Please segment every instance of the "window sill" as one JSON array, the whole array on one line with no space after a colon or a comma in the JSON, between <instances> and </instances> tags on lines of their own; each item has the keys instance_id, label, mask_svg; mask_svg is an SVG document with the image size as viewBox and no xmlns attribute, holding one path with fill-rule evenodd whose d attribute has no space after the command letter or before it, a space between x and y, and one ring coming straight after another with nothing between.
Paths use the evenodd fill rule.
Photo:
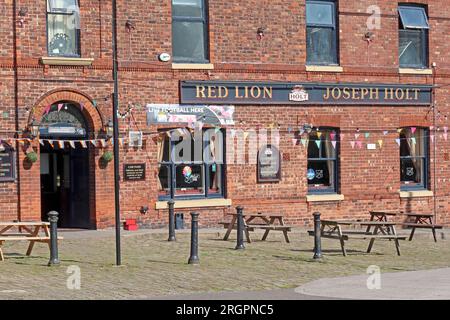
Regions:
<instances>
[{"instance_id":1,"label":"window sill","mask_svg":"<svg viewBox=\"0 0 450 320\"><path fill-rule=\"evenodd\" d=\"M434 194L433 191L427 190L418 190L416 191L400 191L400 198L408 198L425 197L433 197Z\"/></svg>"},{"instance_id":2,"label":"window sill","mask_svg":"<svg viewBox=\"0 0 450 320\"><path fill-rule=\"evenodd\" d=\"M313 195L308 195L306 196L307 202L320 202L339 201L343 201L344 199L344 195L340 194L317 194Z\"/></svg>"},{"instance_id":3,"label":"window sill","mask_svg":"<svg viewBox=\"0 0 450 320\"><path fill-rule=\"evenodd\" d=\"M175 209L192 208L215 207L232 206L232 199L200 199L198 200L175 200ZM167 201L157 201L155 207L156 210L166 209L168 208Z\"/></svg>"},{"instance_id":4,"label":"window sill","mask_svg":"<svg viewBox=\"0 0 450 320\"><path fill-rule=\"evenodd\" d=\"M399 74L407 74L424 75L431 75L433 74L433 70L431 69L423 69L405 68L399 68Z\"/></svg>"},{"instance_id":5,"label":"window sill","mask_svg":"<svg viewBox=\"0 0 450 320\"><path fill-rule=\"evenodd\" d=\"M41 57L41 63L45 65L74 66L91 66L94 60L93 58L79 58L59 57Z\"/></svg>"},{"instance_id":6,"label":"window sill","mask_svg":"<svg viewBox=\"0 0 450 320\"><path fill-rule=\"evenodd\" d=\"M311 72L343 72L343 67L339 66L324 66L310 65L306 65L306 71Z\"/></svg>"},{"instance_id":7,"label":"window sill","mask_svg":"<svg viewBox=\"0 0 450 320\"><path fill-rule=\"evenodd\" d=\"M214 64L208 63L197 63L199 64L193 63L173 63L172 65L172 69L176 69L177 70L182 69L201 70L213 70L214 68Z\"/></svg>"}]
</instances>

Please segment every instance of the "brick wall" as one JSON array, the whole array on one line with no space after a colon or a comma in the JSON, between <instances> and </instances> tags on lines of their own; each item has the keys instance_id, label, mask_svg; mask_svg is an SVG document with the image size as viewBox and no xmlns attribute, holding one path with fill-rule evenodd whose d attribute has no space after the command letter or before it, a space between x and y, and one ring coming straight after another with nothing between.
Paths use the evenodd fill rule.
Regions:
<instances>
[{"instance_id":1,"label":"brick wall","mask_svg":"<svg viewBox=\"0 0 450 320\"><path fill-rule=\"evenodd\" d=\"M397 2L384 0L339 1L339 24L340 64L345 70L341 73L307 72L305 68L305 1L252 0L248 1L210 1L209 10L210 57L214 70L173 70L170 63L158 62L158 55L163 52L171 53L171 1L120 1L118 5L120 108L123 112L129 102L144 106L148 103L179 103L179 80L227 80L433 84L433 77L424 75L399 75L398 70L398 33ZM324 106L236 106L235 129L265 128L275 121L281 126L282 181L274 184L257 184L255 164L227 166L227 197L233 200L233 207L240 204L250 211L281 211L286 214L288 222L300 225L310 224L313 211L319 211L327 218L365 218L369 209L405 209L413 211L432 211L434 198L400 199L398 147L395 142L397 127L406 125L427 126L432 124L428 107ZM91 67L48 67L40 64L39 59L47 54L45 1L13 0L0 3L0 104L2 137L11 137L25 128L30 118L42 116L36 110L43 98L51 92L64 94L75 90L97 105L97 111L92 109L87 117L96 117L96 111L103 117L94 129L99 132L102 122L112 117L111 94L113 90L111 63L111 1L85 0L81 8L81 57L95 59ZM306 203L306 150L300 145L293 146L288 128L305 123L337 126L349 138L359 127L361 132L371 132L366 142L375 143L380 139L384 140L383 148L375 150L352 149L346 137L340 147L340 191L346 197L343 202ZM166 210L155 210L157 177L156 146L150 136L159 128L146 125L145 108L133 110L134 122L120 120L122 134L126 135L129 130L142 130L147 138L143 149L121 148L120 163L146 163L147 174L144 182L121 182L121 209L124 218L137 217L143 225L155 227L167 222ZM31 166L24 164L24 151L18 145L18 181L11 183L0 183L0 219L40 219L39 161ZM416 0L410 2L427 4L430 23L430 62L437 62L436 81L437 85L450 85L450 10L445 0ZM100 228L112 225L114 216L114 192L112 164L102 168L98 161L103 151L97 149L91 153L91 176L95 177L89 191L91 200L91 220ZM434 185L434 164L436 164L436 195L439 222L450 224L450 195L449 143L437 134L436 159L431 158L430 183ZM373 30L374 37L369 46L364 37L368 15L366 10L371 4L381 7L381 30ZM444 116L450 114L450 86L436 89L437 108L443 116L437 123L441 128L449 123ZM195 210L202 212L201 225L214 225L230 208L195 209L181 210L189 221L188 212ZM265 35L261 41L256 38L256 29L266 27ZM18 10L25 7L29 10L20 24ZM142 206L149 206L149 212L143 216L139 211ZM125 26L128 19L136 28L128 31ZM390 130L384 137L383 130ZM37 151L40 144L34 143Z\"/></svg>"}]
</instances>

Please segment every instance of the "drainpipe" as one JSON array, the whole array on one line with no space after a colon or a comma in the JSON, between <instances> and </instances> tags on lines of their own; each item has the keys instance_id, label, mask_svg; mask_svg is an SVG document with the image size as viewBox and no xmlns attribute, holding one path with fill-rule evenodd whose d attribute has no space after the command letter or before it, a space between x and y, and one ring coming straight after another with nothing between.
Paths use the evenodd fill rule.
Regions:
<instances>
[{"instance_id":1,"label":"drainpipe","mask_svg":"<svg viewBox=\"0 0 450 320\"><path fill-rule=\"evenodd\" d=\"M431 97L432 97L431 105L433 110L433 126L434 136L433 157L434 161L433 170L433 198L434 223L437 223L437 186L436 166L437 166L436 156L437 152L436 118L436 91L435 93L436 87L436 63L432 63L433 72Z\"/></svg>"},{"instance_id":2,"label":"drainpipe","mask_svg":"<svg viewBox=\"0 0 450 320\"><path fill-rule=\"evenodd\" d=\"M121 259L120 216L120 194L119 190L120 186L119 163L119 147L118 138L119 140L118 111L119 98L118 89L118 65L117 42L117 5L116 0L112 0L112 39L113 61L113 78L114 82L113 105L113 122L114 162L115 206L115 219L116 241L116 265L121 266Z\"/></svg>"}]
</instances>

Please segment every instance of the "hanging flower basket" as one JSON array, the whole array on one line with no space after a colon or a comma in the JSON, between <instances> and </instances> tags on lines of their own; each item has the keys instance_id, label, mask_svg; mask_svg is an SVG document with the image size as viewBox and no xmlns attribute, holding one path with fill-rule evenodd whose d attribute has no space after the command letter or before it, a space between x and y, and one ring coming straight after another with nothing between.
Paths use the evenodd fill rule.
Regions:
<instances>
[{"instance_id":1,"label":"hanging flower basket","mask_svg":"<svg viewBox=\"0 0 450 320\"><path fill-rule=\"evenodd\" d=\"M32 151L33 152L30 152L26 154L26 158L29 162L34 163L38 160L38 156L36 152Z\"/></svg>"},{"instance_id":2,"label":"hanging flower basket","mask_svg":"<svg viewBox=\"0 0 450 320\"><path fill-rule=\"evenodd\" d=\"M102 160L107 163L113 160L113 153L110 151L106 151L102 156Z\"/></svg>"}]
</instances>

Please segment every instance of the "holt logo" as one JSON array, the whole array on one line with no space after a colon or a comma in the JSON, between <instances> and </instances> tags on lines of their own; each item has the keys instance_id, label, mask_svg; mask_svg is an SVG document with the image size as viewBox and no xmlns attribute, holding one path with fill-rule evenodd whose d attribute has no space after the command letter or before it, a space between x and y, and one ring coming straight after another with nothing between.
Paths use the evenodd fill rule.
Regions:
<instances>
[{"instance_id":1,"label":"holt logo","mask_svg":"<svg viewBox=\"0 0 450 320\"><path fill-rule=\"evenodd\" d=\"M309 99L309 94L306 92L302 86L295 86L289 95L289 100L292 101L301 102L310 100Z\"/></svg>"}]
</instances>

